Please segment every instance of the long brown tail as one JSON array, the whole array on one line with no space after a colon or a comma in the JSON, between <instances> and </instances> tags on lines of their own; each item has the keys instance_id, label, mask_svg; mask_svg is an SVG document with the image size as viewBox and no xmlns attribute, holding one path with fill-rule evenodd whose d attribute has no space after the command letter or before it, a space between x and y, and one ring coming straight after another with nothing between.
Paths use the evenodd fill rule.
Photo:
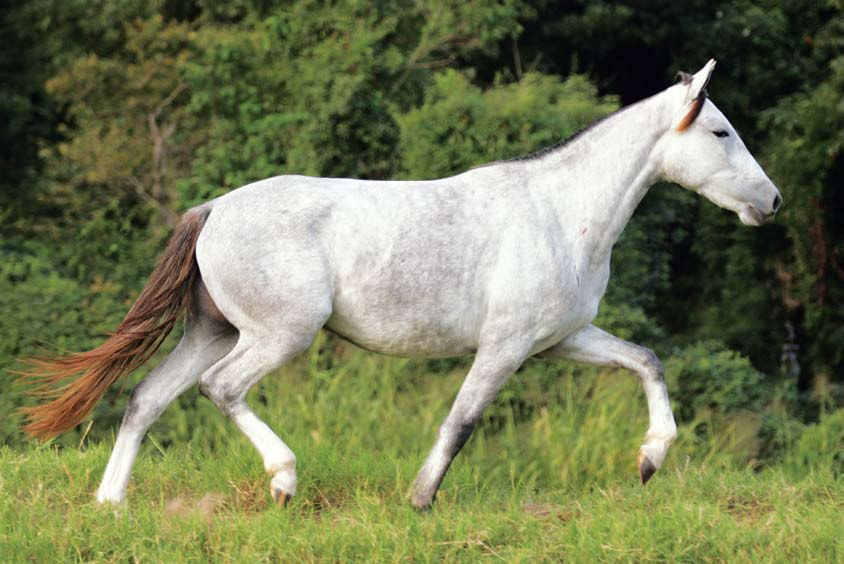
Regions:
<instances>
[{"instance_id":1,"label":"long brown tail","mask_svg":"<svg viewBox=\"0 0 844 564\"><path fill-rule=\"evenodd\" d=\"M192 289L199 271L195 257L195 250L198 237L210 212L210 208L201 208L186 213L177 226L149 280L134 304L114 334L100 346L92 350L55 358L36 358L26 361L31 367L30 371L18 373L24 380L38 384L31 394L47 401L41 405L23 408L28 422L22 429L31 436L44 439L58 435L78 425L90 412L111 384L141 366L158 348L184 312L189 312L192 301ZM70 383L59 385L73 378Z\"/></svg>"}]
</instances>

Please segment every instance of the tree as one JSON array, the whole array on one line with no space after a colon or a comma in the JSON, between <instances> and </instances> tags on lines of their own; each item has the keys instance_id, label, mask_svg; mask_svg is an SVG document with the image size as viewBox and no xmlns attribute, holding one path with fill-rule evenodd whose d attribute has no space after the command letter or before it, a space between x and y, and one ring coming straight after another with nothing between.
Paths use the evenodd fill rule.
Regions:
<instances>
[{"instance_id":1,"label":"tree","mask_svg":"<svg viewBox=\"0 0 844 564\"><path fill-rule=\"evenodd\" d=\"M801 316L806 330L811 336L808 354L819 371L840 375L844 366L844 247L844 192L844 107L841 94L844 90L844 55L831 61L826 79L809 90L787 97L765 114L764 119L771 131L770 160L773 174L779 179L788 206L783 212L791 253L782 257L778 272L782 302L796 315Z\"/></svg>"}]
</instances>

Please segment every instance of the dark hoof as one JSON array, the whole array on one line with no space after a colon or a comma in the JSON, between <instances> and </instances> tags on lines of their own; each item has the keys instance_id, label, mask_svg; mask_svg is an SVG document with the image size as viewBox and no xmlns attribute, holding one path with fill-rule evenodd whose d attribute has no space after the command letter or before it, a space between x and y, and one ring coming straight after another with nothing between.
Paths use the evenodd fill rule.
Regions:
<instances>
[{"instance_id":1,"label":"dark hoof","mask_svg":"<svg viewBox=\"0 0 844 564\"><path fill-rule=\"evenodd\" d=\"M275 502L279 505L283 507L287 506L292 499L292 495L287 493L280 489L272 488L271 490L271 494Z\"/></svg>"},{"instance_id":2,"label":"dark hoof","mask_svg":"<svg viewBox=\"0 0 844 564\"><path fill-rule=\"evenodd\" d=\"M640 452L638 459L638 466L642 485L645 485L657 471L657 467L653 464L647 456Z\"/></svg>"}]
</instances>

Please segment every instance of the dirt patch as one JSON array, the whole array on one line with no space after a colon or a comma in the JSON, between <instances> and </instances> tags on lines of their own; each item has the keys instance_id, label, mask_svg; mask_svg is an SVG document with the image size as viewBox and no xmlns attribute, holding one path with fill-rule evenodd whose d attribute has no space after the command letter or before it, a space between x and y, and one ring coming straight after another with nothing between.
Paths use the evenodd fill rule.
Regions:
<instances>
[{"instance_id":1,"label":"dirt patch","mask_svg":"<svg viewBox=\"0 0 844 564\"><path fill-rule=\"evenodd\" d=\"M581 513L579 509L575 507L570 507L558 504L537 502L527 502L521 507L524 512L532 516L543 519L556 519L563 523L567 523L572 520L580 517Z\"/></svg>"},{"instance_id":2,"label":"dirt patch","mask_svg":"<svg viewBox=\"0 0 844 564\"><path fill-rule=\"evenodd\" d=\"M753 496L730 495L726 499L724 505L726 510L733 518L753 522L755 522L765 515L773 511L772 505L765 501Z\"/></svg>"},{"instance_id":3,"label":"dirt patch","mask_svg":"<svg viewBox=\"0 0 844 564\"><path fill-rule=\"evenodd\" d=\"M210 523L214 515L225 503L226 499L222 494L216 493L209 493L197 500L192 499L185 496L178 496L166 502L164 509L166 514L182 517L188 517L193 515L197 515L203 518Z\"/></svg>"},{"instance_id":4,"label":"dirt patch","mask_svg":"<svg viewBox=\"0 0 844 564\"><path fill-rule=\"evenodd\" d=\"M303 511L311 512L315 516L319 516L324 513L334 511L341 507L347 505L350 499L349 491L332 489L328 490L313 486L312 491L307 492L310 496L300 498L300 506Z\"/></svg>"},{"instance_id":5,"label":"dirt patch","mask_svg":"<svg viewBox=\"0 0 844 564\"><path fill-rule=\"evenodd\" d=\"M240 512L252 513L265 511L273 501L269 489L266 478L262 477L249 480L231 481L229 482L235 493L232 503Z\"/></svg>"}]
</instances>

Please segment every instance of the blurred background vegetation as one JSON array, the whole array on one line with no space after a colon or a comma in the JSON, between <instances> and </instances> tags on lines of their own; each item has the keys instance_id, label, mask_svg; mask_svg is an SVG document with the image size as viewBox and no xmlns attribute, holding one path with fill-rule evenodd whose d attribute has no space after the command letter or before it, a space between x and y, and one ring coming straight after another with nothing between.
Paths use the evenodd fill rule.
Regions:
<instances>
[{"instance_id":1,"label":"blurred background vegetation","mask_svg":"<svg viewBox=\"0 0 844 564\"><path fill-rule=\"evenodd\" d=\"M844 450L844 13L842 0L573 1L523 0L434 1L110 0L34 0L3 3L0 70L0 371L40 349L82 350L95 346L117 325L142 286L180 212L256 179L287 173L379 179L439 178L494 159L520 156L565 138L596 119L669 86L678 70L695 71L711 56L719 61L709 92L781 190L786 204L774 225L745 229L732 214L674 186L657 186L649 193L614 251L612 280L597 323L626 339L654 348L664 360L684 444L711 441L715 427L723 431L715 450L735 452L740 461L757 465L788 456L792 462L821 448ZM376 360L331 336L323 336L292 373L261 386L251 398L270 419L294 399L312 441L339 431L342 417L386 417L395 392L432 407L427 438L391 438L428 444L468 360L420 361ZM482 433L518 428L541 439L544 419L579 394L616 403L627 397L626 387L596 394L605 378L565 364L528 363L489 412ZM226 422L207 401L190 391L154 427L160 445L193 437L213 447ZM9 376L0 380L0 443L22 445L17 407L28 401ZM124 398L116 387L97 408L89 439L108 437L120 419ZM617 437L637 443L644 419ZM579 430L554 428L546 438L552 441ZM76 445L84 428L59 440ZM833 472L844 471L836 457Z\"/></svg>"}]
</instances>

